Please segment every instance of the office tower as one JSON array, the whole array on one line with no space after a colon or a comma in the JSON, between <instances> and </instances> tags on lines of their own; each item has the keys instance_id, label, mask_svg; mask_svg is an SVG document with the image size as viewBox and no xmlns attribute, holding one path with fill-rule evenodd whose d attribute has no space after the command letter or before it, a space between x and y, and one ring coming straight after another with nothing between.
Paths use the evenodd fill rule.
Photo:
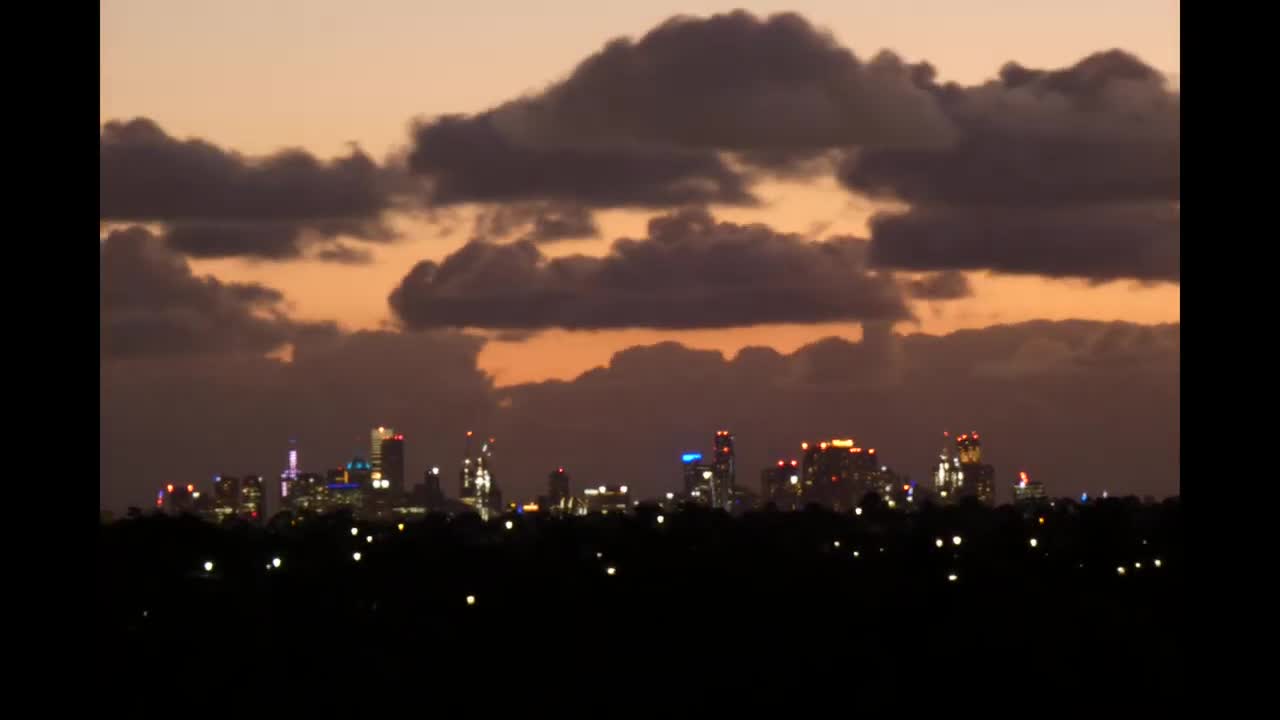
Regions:
<instances>
[{"instance_id":1,"label":"office tower","mask_svg":"<svg viewBox=\"0 0 1280 720\"><path fill-rule=\"evenodd\" d=\"M290 447L287 454L287 462L286 469L281 473L280 488L280 497L283 505L289 506L292 504L289 500L290 494L295 490L294 486L299 478L298 453L296 445L296 440L290 439Z\"/></svg>"},{"instance_id":2,"label":"office tower","mask_svg":"<svg viewBox=\"0 0 1280 720\"><path fill-rule=\"evenodd\" d=\"M460 498L462 502L476 511L485 521L502 509L501 492L493 475L492 466L492 449L495 442L494 437L482 443L478 453L472 458L472 444L473 432L467 431L464 459L460 474Z\"/></svg>"},{"instance_id":3,"label":"office tower","mask_svg":"<svg viewBox=\"0 0 1280 720\"><path fill-rule=\"evenodd\" d=\"M380 426L371 430L370 453L370 458L369 462L372 471L380 473L383 471L382 464L382 441L395 435L395 430L392 428Z\"/></svg>"},{"instance_id":4,"label":"office tower","mask_svg":"<svg viewBox=\"0 0 1280 720\"><path fill-rule=\"evenodd\" d=\"M612 512L617 513L625 512L631 506L628 486L601 486L583 489L582 513L587 514L597 512L608 514Z\"/></svg>"},{"instance_id":5,"label":"office tower","mask_svg":"<svg viewBox=\"0 0 1280 720\"><path fill-rule=\"evenodd\" d=\"M569 511L571 505L570 486L570 478L565 469L561 467L549 474L549 488L545 510L551 512L561 513Z\"/></svg>"},{"instance_id":6,"label":"office tower","mask_svg":"<svg viewBox=\"0 0 1280 720\"><path fill-rule=\"evenodd\" d=\"M178 515L193 513L195 509L195 501L200 497L200 493L196 491L193 484L171 484L166 485L158 492L156 503L157 507L167 514Z\"/></svg>"},{"instance_id":7,"label":"office tower","mask_svg":"<svg viewBox=\"0 0 1280 720\"><path fill-rule=\"evenodd\" d=\"M728 507L734 497L736 489L736 476L734 442L733 436L726 430L717 431L714 441L713 480L711 491L711 504L715 507Z\"/></svg>"},{"instance_id":8,"label":"office tower","mask_svg":"<svg viewBox=\"0 0 1280 720\"><path fill-rule=\"evenodd\" d=\"M1030 479L1026 471L1021 471L1019 475L1019 482L1013 485L1015 504L1022 506L1032 506L1047 502L1047 494L1042 483L1037 480Z\"/></svg>"},{"instance_id":9,"label":"office tower","mask_svg":"<svg viewBox=\"0 0 1280 720\"><path fill-rule=\"evenodd\" d=\"M241 490L241 482L238 477L218 475L214 477L213 500L213 515L219 523L235 517L239 513Z\"/></svg>"},{"instance_id":10,"label":"office tower","mask_svg":"<svg viewBox=\"0 0 1280 720\"><path fill-rule=\"evenodd\" d=\"M995 474L993 466L982 463L982 446L979 433L974 432L959 436L956 440L956 455L962 475L962 482L959 489L959 496L964 497L971 496L976 498L985 505L992 506L995 502Z\"/></svg>"},{"instance_id":11,"label":"office tower","mask_svg":"<svg viewBox=\"0 0 1280 720\"><path fill-rule=\"evenodd\" d=\"M711 505L713 498L713 489L715 473L715 465L711 463L704 463L702 454L694 452L683 453L681 457L683 473L683 499L688 502L692 502L703 505Z\"/></svg>"},{"instance_id":12,"label":"office tower","mask_svg":"<svg viewBox=\"0 0 1280 720\"><path fill-rule=\"evenodd\" d=\"M789 460L779 459L775 466L771 466L762 471L761 482L761 498L763 503L773 503L779 510L794 510L799 509L799 501L802 491L800 480L799 460Z\"/></svg>"},{"instance_id":13,"label":"office tower","mask_svg":"<svg viewBox=\"0 0 1280 720\"><path fill-rule=\"evenodd\" d=\"M856 507L868 492L883 492L882 483L884 474L878 461L875 448L863 448L850 438L836 438L815 443L802 443L802 457L800 479L802 504L814 503L838 511L848 511Z\"/></svg>"},{"instance_id":14,"label":"office tower","mask_svg":"<svg viewBox=\"0 0 1280 720\"><path fill-rule=\"evenodd\" d=\"M382 483L389 491L393 499L397 501L404 496L405 484L404 435L398 433L381 441L381 477Z\"/></svg>"},{"instance_id":15,"label":"office tower","mask_svg":"<svg viewBox=\"0 0 1280 720\"><path fill-rule=\"evenodd\" d=\"M361 511L363 504L363 486L361 482L368 482L371 478L371 471L367 463L357 457L345 468L341 467L328 470L326 480L326 509L332 511L348 509L356 513Z\"/></svg>"},{"instance_id":16,"label":"office tower","mask_svg":"<svg viewBox=\"0 0 1280 720\"><path fill-rule=\"evenodd\" d=\"M266 519L267 511L265 502L264 489L265 484L262 475L246 475L241 480L239 505L237 509L237 515L242 519L254 522L260 522Z\"/></svg>"},{"instance_id":17,"label":"office tower","mask_svg":"<svg viewBox=\"0 0 1280 720\"><path fill-rule=\"evenodd\" d=\"M326 511L327 488L325 478L317 473L300 473L296 481L290 483L290 495L285 499L286 507L296 513L322 513Z\"/></svg>"},{"instance_id":18,"label":"office tower","mask_svg":"<svg viewBox=\"0 0 1280 720\"><path fill-rule=\"evenodd\" d=\"M437 465L424 472L423 482L419 490L421 502L429 509L433 510L442 508L445 504L445 500L440 481L440 469Z\"/></svg>"},{"instance_id":19,"label":"office tower","mask_svg":"<svg viewBox=\"0 0 1280 720\"><path fill-rule=\"evenodd\" d=\"M939 501L945 504L951 504L958 501L964 488L964 476L959 455L955 451L948 432L944 432L945 441L933 471L934 491Z\"/></svg>"}]
</instances>

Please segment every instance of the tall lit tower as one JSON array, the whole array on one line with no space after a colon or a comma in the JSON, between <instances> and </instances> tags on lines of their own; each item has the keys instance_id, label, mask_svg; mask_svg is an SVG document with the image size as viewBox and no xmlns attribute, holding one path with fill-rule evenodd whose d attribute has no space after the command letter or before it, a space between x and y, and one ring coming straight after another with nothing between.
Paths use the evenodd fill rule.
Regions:
<instances>
[{"instance_id":1,"label":"tall lit tower","mask_svg":"<svg viewBox=\"0 0 1280 720\"><path fill-rule=\"evenodd\" d=\"M298 456L298 451L296 445L296 439L291 439L287 457L287 468L281 473L280 492L280 497L283 501L287 501L291 491L295 490L299 475Z\"/></svg>"},{"instance_id":2,"label":"tall lit tower","mask_svg":"<svg viewBox=\"0 0 1280 720\"><path fill-rule=\"evenodd\" d=\"M405 477L404 442L404 436L398 433L381 441L380 461L381 465L381 481L390 489L392 500L396 501L403 497Z\"/></svg>"},{"instance_id":3,"label":"tall lit tower","mask_svg":"<svg viewBox=\"0 0 1280 720\"><path fill-rule=\"evenodd\" d=\"M563 467L559 467L549 475L549 485L548 502L550 510L561 512L568 511L570 503L570 477Z\"/></svg>"},{"instance_id":4,"label":"tall lit tower","mask_svg":"<svg viewBox=\"0 0 1280 720\"><path fill-rule=\"evenodd\" d=\"M495 438L489 438L488 442L483 442L479 451L473 458L471 454L471 440L474 432L468 431L467 435L465 456L461 470L461 481L460 498L462 502L474 508L482 518L487 520L491 514L501 508L501 493L492 474L492 448L495 443Z\"/></svg>"},{"instance_id":5,"label":"tall lit tower","mask_svg":"<svg viewBox=\"0 0 1280 720\"><path fill-rule=\"evenodd\" d=\"M371 430L370 453L370 463L371 467L374 472L382 472L382 441L392 437L396 434L394 428L379 426Z\"/></svg>"},{"instance_id":6,"label":"tall lit tower","mask_svg":"<svg viewBox=\"0 0 1280 720\"><path fill-rule=\"evenodd\" d=\"M962 435L956 439L956 448L964 483L961 494L975 496L981 503L990 506L995 504L995 484L994 469L991 465L982 463L982 446L979 434L975 432Z\"/></svg>"},{"instance_id":7,"label":"tall lit tower","mask_svg":"<svg viewBox=\"0 0 1280 720\"><path fill-rule=\"evenodd\" d=\"M734 444L733 435L728 431L722 430L717 432L714 440L715 452L713 463L713 490L712 504L717 507L723 507L730 501L736 488L736 478Z\"/></svg>"}]
</instances>

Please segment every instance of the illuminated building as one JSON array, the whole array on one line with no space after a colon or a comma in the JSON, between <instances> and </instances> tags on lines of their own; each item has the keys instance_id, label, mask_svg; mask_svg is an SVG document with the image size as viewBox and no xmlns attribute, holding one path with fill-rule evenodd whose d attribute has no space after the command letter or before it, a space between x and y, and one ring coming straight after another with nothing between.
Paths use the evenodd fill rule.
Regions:
<instances>
[{"instance_id":1,"label":"illuminated building","mask_svg":"<svg viewBox=\"0 0 1280 720\"><path fill-rule=\"evenodd\" d=\"M381 473L383 471L382 462L382 441L392 437L396 434L393 428L379 426L371 430L370 435L370 459L369 463L372 471Z\"/></svg>"},{"instance_id":2,"label":"illuminated building","mask_svg":"<svg viewBox=\"0 0 1280 720\"><path fill-rule=\"evenodd\" d=\"M413 504L421 504L429 510L441 509L445 504L445 498L441 487L439 467L432 467L424 472L423 483L415 488Z\"/></svg>"},{"instance_id":3,"label":"illuminated building","mask_svg":"<svg viewBox=\"0 0 1280 720\"><path fill-rule=\"evenodd\" d=\"M1019 473L1019 481L1013 485L1015 504L1022 505L1035 505L1047 502L1047 494L1042 483L1037 480L1030 479L1027 472L1023 471Z\"/></svg>"},{"instance_id":4,"label":"illuminated building","mask_svg":"<svg viewBox=\"0 0 1280 720\"><path fill-rule=\"evenodd\" d=\"M560 513L569 511L571 507L570 482L569 476L562 466L549 474L549 489L546 501L547 510Z\"/></svg>"},{"instance_id":5,"label":"illuminated building","mask_svg":"<svg viewBox=\"0 0 1280 720\"><path fill-rule=\"evenodd\" d=\"M762 472L761 485L761 496L764 503L773 503L779 510L796 510L800 508L803 487L800 483L800 474L799 461L794 459L789 461L779 459L775 466L768 467Z\"/></svg>"},{"instance_id":6,"label":"illuminated building","mask_svg":"<svg viewBox=\"0 0 1280 720\"><path fill-rule=\"evenodd\" d=\"M285 501L289 509L296 513L308 513L317 514L325 512L327 508L327 490L324 478L316 473L301 473L295 481L290 483L290 492Z\"/></svg>"},{"instance_id":7,"label":"illuminated building","mask_svg":"<svg viewBox=\"0 0 1280 720\"><path fill-rule=\"evenodd\" d=\"M162 487L157 495L156 506L164 512L173 515L189 514L195 511L195 502L200 495L192 484L171 484Z\"/></svg>"},{"instance_id":8,"label":"illuminated building","mask_svg":"<svg viewBox=\"0 0 1280 720\"><path fill-rule=\"evenodd\" d=\"M963 482L960 488L960 496L975 496L981 503L990 506L995 504L995 477L994 468L990 465L982 463L982 446L979 433L973 432L956 438L956 453L963 476Z\"/></svg>"},{"instance_id":9,"label":"illuminated building","mask_svg":"<svg viewBox=\"0 0 1280 720\"><path fill-rule=\"evenodd\" d=\"M713 475L711 487L711 506L727 508L734 498L736 489L736 461L734 447L734 438L728 431L722 430L717 432L714 441Z\"/></svg>"},{"instance_id":10,"label":"illuminated building","mask_svg":"<svg viewBox=\"0 0 1280 720\"><path fill-rule=\"evenodd\" d=\"M240 497L237 515L243 519L250 521L261 521L265 519L266 511L264 492L265 483L263 477L259 475L247 475L240 481Z\"/></svg>"},{"instance_id":11,"label":"illuminated building","mask_svg":"<svg viewBox=\"0 0 1280 720\"><path fill-rule=\"evenodd\" d=\"M883 475L874 448L862 448L852 439L837 438L827 441L802 444L802 452L800 481L803 504L815 503L836 511L852 510L868 492L882 492Z\"/></svg>"},{"instance_id":12,"label":"illuminated building","mask_svg":"<svg viewBox=\"0 0 1280 720\"><path fill-rule=\"evenodd\" d=\"M960 465L960 457L954 452L949 433L944 432L944 436L947 440L939 454L938 459L933 471L934 489L939 501L945 504L952 504L959 500L964 483L964 475Z\"/></svg>"},{"instance_id":13,"label":"illuminated building","mask_svg":"<svg viewBox=\"0 0 1280 720\"><path fill-rule=\"evenodd\" d=\"M381 441L381 484L388 489L393 499L397 501L404 495L405 485L404 435L398 433ZM375 466L373 471L377 472L379 468Z\"/></svg>"},{"instance_id":14,"label":"illuminated building","mask_svg":"<svg viewBox=\"0 0 1280 720\"><path fill-rule=\"evenodd\" d=\"M479 452L473 458L471 451L473 432L468 431L466 437L466 446L463 463L460 473L460 498L463 503L474 510L486 521L502 509L501 494L492 472L492 448L495 442L494 437L481 444Z\"/></svg>"},{"instance_id":15,"label":"illuminated building","mask_svg":"<svg viewBox=\"0 0 1280 720\"><path fill-rule=\"evenodd\" d=\"M283 503L287 506L291 506L290 496L294 491L299 476L298 453L296 446L296 440L290 439L290 448L287 455L287 467L281 474L280 487L280 496Z\"/></svg>"},{"instance_id":16,"label":"illuminated building","mask_svg":"<svg viewBox=\"0 0 1280 720\"><path fill-rule=\"evenodd\" d=\"M581 505L581 512L585 514L600 512L606 513L615 512L621 513L626 511L631 507L629 490L628 486L606 486L602 485L594 488L587 488L583 490L583 501Z\"/></svg>"},{"instance_id":17,"label":"illuminated building","mask_svg":"<svg viewBox=\"0 0 1280 720\"><path fill-rule=\"evenodd\" d=\"M220 475L213 478L214 487L213 492L213 516L216 521L222 522L236 516L239 512L241 488L240 478Z\"/></svg>"},{"instance_id":18,"label":"illuminated building","mask_svg":"<svg viewBox=\"0 0 1280 720\"><path fill-rule=\"evenodd\" d=\"M712 504L713 494L714 464L702 462L703 457L699 452L683 453L681 457L683 473L684 500L699 504L708 505Z\"/></svg>"}]
</instances>

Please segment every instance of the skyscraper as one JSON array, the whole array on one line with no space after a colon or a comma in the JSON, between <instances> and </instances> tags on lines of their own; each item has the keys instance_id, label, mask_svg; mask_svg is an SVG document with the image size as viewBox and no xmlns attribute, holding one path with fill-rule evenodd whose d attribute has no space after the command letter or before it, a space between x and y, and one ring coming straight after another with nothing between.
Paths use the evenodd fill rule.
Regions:
<instances>
[{"instance_id":1,"label":"skyscraper","mask_svg":"<svg viewBox=\"0 0 1280 720\"><path fill-rule=\"evenodd\" d=\"M716 433L714 444L715 453L713 463L712 505L716 507L727 507L735 494L736 486L736 461L734 449L734 438L729 431L721 430Z\"/></svg>"},{"instance_id":2,"label":"skyscraper","mask_svg":"<svg viewBox=\"0 0 1280 720\"><path fill-rule=\"evenodd\" d=\"M242 478L240 485L240 499L237 514L243 519L253 522L260 522L266 519L267 509L265 505L264 486L264 478L259 475L247 475Z\"/></svg>"},{"instance_id":3,"label":"skyscraper","mask_svg":"<svg viewBox=\"0 0 1280 720\"><path fill-rule=\"evenodd\" d=\"M280 490L280 498L285 505L291 504L289 500L290 494L295 491L297 482L299 475L298 456L298 452L295 439L291 439L287 457L287 462L286 469L281 473Z\"/></svg>"},{"instance_id":4,"label":"skyscraper","mask_svg":"<svg viewBox=\"0 0 1280 720\"><path fill-rule=\"evenodd\" d=\"M868 492L881 492L885 474L878 462L875 448L863 448L850 438L835 438L828 441L802 444L801 480L803 504L814 503L839 511L845 511L854 508Z\"/></svg>"},{"instance_id":5,"label":"skyscraper","mask_svg":"<svg viewBox=\"0 0 1280 720\"><path fill-rule=\"evenodd\" d=\"M963 482L960 488L960 496L975 496L981 503L990 506L995 504L995 472L992 466L982 462L982 444L978 432L961 435L956 439L957 453L963 478Z\"/></svg>"},{"instance_id":6,"label":"skyscraper","mask_svg":"<svg viewBox=\"0 0 1280 720\"><path fill-rule=\"evenodd\" d=\"M382 464L382 441L388 438L392 437L396 434L394 428L379 426L371 430L370 453L369 463L372 471L380 473L383 471Z\"/></svg>"},{"instance_id":7,"label":"skyscraper","mask_svg":"<svg viewBox=\"0 0 1280 720\"><path fill-rule=\"evenodd\" d=\"M501 509L501 492L492 473L492 448L495 442L494 438L482 443L479 451L473 458L471 449L473 432L467 431L463 465L460 470L460 500L474 509L486 520Z\"/></svg>"},{"instance_id":8,"label":"skyscraper","mask_svg":"<svg viewBox=\"0 0 1280 720\"><path fill-rule=\"evenodd\" d=\"M405 488L404 435L396 434L381 441L381 478L388 487L392 498L397 501L403 497Z\"/></svg>"},{"instance_id":9,"label":"skyscraper","mask_svg":"<svg viewBox=\"0 0 1280 720\"><path fill-rule=\"evenodd\" d=\"M1013 488L1015 504L1023 506L1040 504L1047 501L1047 494L1042 483L1037 480L1030 479L1026 471L1021 471L1019 475L1019 482L1014 484Z\"/></svg>"},{"instance_id":10,"label":"skyscraper","mask_svg":"<svg viewBox=\"0 0 1280 720\"><path fill-rule=\"evenodd\" d=\"M569 476L562 466L549 474L549 488L547 500L547 511L562 512L568 511L570 507L570 481Z\"/></svg>"},{"instance_id":11,"label":"skyscraper","mask_svg":"<svg viewBox=\"0 0 1280 720\"><path fill-rule=\"evenodd\" d=\"M771 466L762 471L761 482L761 501L767 503L774 503L779 510L794 510L799 509L799 502L802 489L800 482L800 472L798 460L785 460L781 459L776 462L776 466Z\"/></svg>"}]
</instances>

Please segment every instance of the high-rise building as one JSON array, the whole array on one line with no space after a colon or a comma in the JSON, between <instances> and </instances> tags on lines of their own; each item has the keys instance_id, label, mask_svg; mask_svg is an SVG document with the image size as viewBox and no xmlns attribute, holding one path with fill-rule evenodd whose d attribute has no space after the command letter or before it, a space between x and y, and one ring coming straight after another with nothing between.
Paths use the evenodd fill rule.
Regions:
<instances>
[{"instance_id":1,"label":"high-rise building","mask_svg":"<svg viewBox=\"0 0 1280 720\"><path fill-rule=\"evenodd\" d=\"M549 474L549 486L545 510L549 512L562 513L569 511L571 506L570 479L568 474L562 466Z\"/></svg>"},{"instance_id":2,"label":"high-rise building","mask_svg":"<svg viewBox=\"0 0 1280 720\"><path fill-rule=\"evenodd\" d=\"M423 482L419 489L420 500L424 506L431 510L441 509L446 504L440 481L440 468L436 465L424 472Z\"/></svg>"},{"instance_id":3,"label":"high-rise building","mask_svg":"<svg viewBox=\"0 0 1280 720\"><path fill-rule=\"evenodd\" d=\"M196 491L193 484L174 484L170 483L165 486L157 493L156 507L168 514L181 515L195 512L196 506L196 500L200 497L200 493Z\"/></svg>"},{"instance_id":4,"label":"high-rise building","mask_svg":"<svg viewBox=\"0 0 1280 720\"><path fill-rule=\"evenodd\" d=\"M868 492L882 492L884 474L878 461L875 448L862 448L851 438L836 438L828 441L802 444L802 452L800 481L803 504L814 503L838 511L852 510Z\"/></svg>"},{"instance_id":5,"label":"high-rise building","mask_svg":"<svg viewBox=\"0 0 1280 720\"><path fill-rule=\"evenodd\" d=\"M711 504L715 507L728 507L733 499L736 489L736 461L734 447L734 436L728 431L722 430L717 432L714 441L713 478L711 489Z\"/></svg>"},{"instance_id":6,"label":"high-rise building","mask_svg":"<svg viewBox=\"0 0 1280 720\"><path fill-rule=\"evenodd\" d=\"M494 437L482 443L478 453L473 458L471 448L473 432L468 431L466 437L466 446L463 463L460 473L460 498L463 503L472 508L485 520L502 510L501 492L494 477L492 467L492 449L495 442Z\"/></svg>"},{"instance_id":7,"label":"high-rise building","mask_svg":"<svg viewBox=\"0 0 1280 720\"><path fill-rule=\"evenodd\" d=\"M1013 488L1015 504L1020 505L1034 505L1047 502L1047 494L1042 483L1037 480L1030 479L1026 471L1021 471L1019 475L1019 482L1014 484Z\"/></svg>"},{"instance_id":8,"label":"high-rise building","mask_svg":"<svg viewBox=\"0 0 1280 720\"><path fill-rule=\"evenodd\" d=\"M934 491L939 501L945 504L951 504L957 502L960 498L964 483L964 476L961 467L961 461L950 439L949 433L944 432L945 441L933 471Z\"/></svg>"},{"instance_id":9,"label":"high-rise building","mask_svg":"<svg viewBox=\"0 0 1280 720\"><path fill-rule=\"evenodd\" d=\"M326 479L326 510L331 511L342 509L348 509L355 513L359 513L363 505L363 488L362 481L366 482L371 479L371 471L368 465L361 460L360 464L353 468L335 468L328 471Z\"/></svg>"},{"instance_id":10,"label":"high-rise building","mask_svg":"<svg viewBox=\"0 0 1280 720\"><path fill-rule=\"evenodd\" d=\"M765 503L773 503L779 510L799 510L802 491L800 480L799 460L791 460L779 459L775 466L771 466L762 471L761 484L761 500Z\"/></svg>"},{"instance_id":11,"label":"high-rise building","mask_svg":"<svg viewBox=\"0 0 1280 720\"><path fill-rule=\"evenodd\" d=\"M707 506L712 504L714 492L715 464L703 462L703 455L695 452L683 453L681 457L683 473L683 500Z\"/></svg>"},{"instance_id":12,"label":"high-rise building","mask_svg":"<svg viewBox=\"0 0 1280 720\"><path fill-rule=\"evenodd\" d=\"M298 453L295 440L291 438L287 458L287 465L281 475L280 486L280 499L285 506L291 506L290 495L294 490L299 476Z\"/></svg>"},{"instance_id":13,"label":"high-rise building","mask_svg":"<svg viewBox=\"0 0 1280 720\"><path fill-rule=\"evenodd\" d=\"M977 432L960 435L956 440L956 453L963 476L963 481L959 493L961 497L970 496L975 497L983 504L990 506L995 505L995 472L992 466L982 462L982 447L980 436Z\"/></svg>"},{"instance_id":14,"label":"high-rise building","mask_svg":"<svg viewBox=\"0 0 1280 720\"><path fill-rule=\"evenodd\" d=\"M213 501L213 515L218 522L223 522L238 515L240 506L241 490L241 480L237 477L220 475L214 477Z\"/></svg>"},{"instance_id":15,"label":"high-rise building","mask_svg":"<svg viewBox=\"0 0 1280 720\"><path fill-rule=\"evenodd\" d=\"M372 471L381 473L383 471L382 464L382 441L395 435L395 430L392 428L379 426L371 430L370 453L369 463Z\"/></svg>"},{"instance_id":16,"label":"high-rise building","mask_svg":"<svg viewBox=\"0 0 1280 720\"><path fill-rule=\"evenodd\" d=\"M266 519L267 512L264 493L265 484L262 475L245 475L240 482L240 498L237 514L242 519L252 522L260 522Z\"/></svg>"},{"instance_id":17,"label":"high-rise building","mask_svg":"<svg viewBox=\"0 0 1280 720\"><path fill-rule=\"evenodd\" d=\"M382 484L387 486L393 499L397 500L404 496L405 483L404 436L398 433L381 441L381 476Z\"/></svg>"},{"instance_id":18,"label":"high-rise building","mask_svg":"<svg viewBox=\"0 0 1280 720\"><path fill-rule=\"evenodd\" d=\"M286 507L296 513L320 514L327 511L327 489L324 477L317 473L300 473L296 481L290 483L290 491L288 496L285 500Z\"/></svg>"},{"instance_id":19,"label":"high-rise building","mask_svg":"<svg viewBox=\"0 0 1280 720\"><path fill-rule=\"evenodd\" d=\"M627 511L631 507L629 490L628 486L606 486L602 485L594 488L584 488L583 493L582 512L586 514L597 512L608 513L615 512L619 513Z\"/></svg>"}]
</instances>

